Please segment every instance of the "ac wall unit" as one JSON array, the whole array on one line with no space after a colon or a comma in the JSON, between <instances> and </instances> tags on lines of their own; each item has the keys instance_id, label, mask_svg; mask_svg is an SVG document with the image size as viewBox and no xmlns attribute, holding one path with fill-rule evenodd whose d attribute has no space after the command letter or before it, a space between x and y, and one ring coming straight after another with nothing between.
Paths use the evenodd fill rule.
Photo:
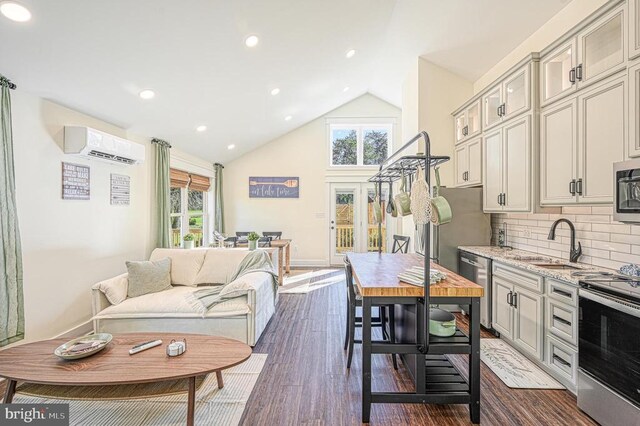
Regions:
<instances>
[{"instance_id":1,"label":"ac wall unit","mask_svg":"<svg viewBox=\"0 0 640 426\"><path fill-rule=\"evenodd\" d=\"M145 147L144 145L125 140L91 128L75 126L65 126L64 135L64 152L68 154L74 154L91 159L96 159L128 165L132 165L143 164L145 157Z\"/></svg>"}]
</instances>

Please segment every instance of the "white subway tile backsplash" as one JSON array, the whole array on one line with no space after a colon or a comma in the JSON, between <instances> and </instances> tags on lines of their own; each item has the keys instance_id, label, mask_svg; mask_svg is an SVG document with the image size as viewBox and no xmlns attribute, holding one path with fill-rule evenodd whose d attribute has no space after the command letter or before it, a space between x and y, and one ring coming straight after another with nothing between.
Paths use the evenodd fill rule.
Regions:
<instances>
[{"instance_id":1,"label":"white subway tile backsplash","mask_svg":"<svg viewBox=\"0 0 640 426\"><path fill-rule=\"evenodd\" d=\"M492 214L492 222L494 238L497 242L497 233L503 222L507 223L508 232L507 243L514 247L545 255L568 259L571 241L569 227L562 222L557 228L555 241L547 239L550 228L556 219L565 218L573 222L576 229L576 236L583 248L583 255L579 261L602 267L617 269L628 263L640 263L640 226L621 223L612 220L612 206L569 206L562 209L563 214Z\"/></svg>"}]
</instances>

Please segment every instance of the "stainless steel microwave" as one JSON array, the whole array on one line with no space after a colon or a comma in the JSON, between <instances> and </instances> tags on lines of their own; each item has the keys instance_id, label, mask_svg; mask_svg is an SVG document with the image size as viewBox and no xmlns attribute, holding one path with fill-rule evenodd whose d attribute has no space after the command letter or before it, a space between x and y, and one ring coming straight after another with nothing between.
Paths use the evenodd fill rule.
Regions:
<instances>
[{"instance_id":1,"label":"stainless steel microwave","mask_svg":"<svg viewBox=\"0 0 640 426\"><path fill-rule=\"evenodd\" d=\"M640 158L632 160L614 163L613 167L614 175L614 201L613 218L617 221L631 223L640 223Z\"/></svg>"}]
</instances>

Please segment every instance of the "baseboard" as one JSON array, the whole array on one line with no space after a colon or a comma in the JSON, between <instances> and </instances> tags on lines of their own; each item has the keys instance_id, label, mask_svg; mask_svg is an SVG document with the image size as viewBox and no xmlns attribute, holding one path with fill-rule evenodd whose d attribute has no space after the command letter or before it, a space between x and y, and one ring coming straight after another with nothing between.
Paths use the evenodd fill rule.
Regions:
<instances>
[{"instance_id":1,"label":"baseboard","mask_svg":"<svg viewBox=\"0 0 640 426\"><path fill-rule=\"evenodd\" d=\"M53 337L54 338L73 338L85 335L90 333L94 331L93 326L93 321L90 319L76 326Z\"/></svg>"}]
</instances>

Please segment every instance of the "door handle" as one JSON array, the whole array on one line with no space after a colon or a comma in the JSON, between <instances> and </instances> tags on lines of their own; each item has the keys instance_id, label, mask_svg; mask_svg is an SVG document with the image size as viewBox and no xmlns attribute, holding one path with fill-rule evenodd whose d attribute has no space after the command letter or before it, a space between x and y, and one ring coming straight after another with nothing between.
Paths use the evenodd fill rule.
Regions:
<instances>
[{"instance_id":1,"label":"door handle","mask_svg":"<svg viewBox=\"0 0 640 426\"><path fill-rule=\"evenodd\" d=\"M583 182L582 178L579 178L576 183L576 192L580 195L584 194L583 193Z\"/></svg>"},{"instance_id":2,"label":"door handle","mask_svg":"<svg viewBox=\"0 0 640 426\"><path fill-rule=\"evenodd\" d=\"M576 195L576 180L574 179L570 181L569 190L570 194L574 196Z\"/></svg>"},{"instance_id":3,"label":"door handle","mask_svg":"<svg viewBox=\"0 0 640 426\"><path fill-rule=\"evenodd\" d=\"M513 300L513 292L510 291L507 295L507 303L511 306L512 306Z\"/></svg>"},{"instance_id":4,"label":"door handle","mask_svg":"<svg viewBox=\"0 0 640 426\"><path fill-rule=\"evenodd\" d=\"M499 205L502 205L501 198L502 198L502 194L499 194L497 198L497 201Z\"/></svg>"},{"instance_id":5,"label":"door handle","mask_svg":"<svg viewBox=\"0 0 640 426\"><path fill-rule=\"evenodd\" d=\"M504 102L501 106L501 116L507 115L506 114L506 105Z\"/></svg>"},{"instance_id":6,"label":"door handle","mask_svg":"<svg viewBox=\"0 0 640 426\"><path fill-rule=\"evenodd\" d=\"M497 114L500 118L501 116L501 106L498 106L497 109Z\"/></svg>"},{"instance_id":7,"label":"door handle","mask_svg":"<svg viewBox=\"0 0 640 426\"><path fill-rule=\"evenodd\" d=\"M513 293L512 300L512 305L514 308L518 308L517 299L518 295L517 293Z\"/></svg>"},{"instance_id":8,"label":"door handle","mask_svg":"<svg viewBox=\"0 0 640 426\"><path fill-rule=\"evenodd\" d=\"M584 65L580 64L576 67L576 79L580 81L582 81L583 77L583 66Z\"/></svg>"},{"instance_id":9,"label":"door handle","mask_svg":"<svg viewBox=\"0 0 640 426\"><path fill-rule=\"evenodd\" d=\"M571 364L557 355L555 354L554 353L553 358L556 362L557 361L566 366L569 367L571 366Z\"/></svg>"},{"instance_id":10,"label":"door handle","mask_svg":"<svg viewBox=\"0 0 640 426\"><path fill-rule=\"evenodd\" d=\"M553 315L553 320L555 320L566 325L571 326L572 324L571 322L566 320L562 318L557 316L558 315Z\"/></svg>"},{"instance_id":11,"label":"door handle","mask_svg":"<svg viewBox=\"0 0 640 426\"><path fill-rule=\"evenodd\" d=\"M576 70L574 66L569 72L569 81L570 81L572 85L576 83Z\"/></svg>"}]
</instances>

